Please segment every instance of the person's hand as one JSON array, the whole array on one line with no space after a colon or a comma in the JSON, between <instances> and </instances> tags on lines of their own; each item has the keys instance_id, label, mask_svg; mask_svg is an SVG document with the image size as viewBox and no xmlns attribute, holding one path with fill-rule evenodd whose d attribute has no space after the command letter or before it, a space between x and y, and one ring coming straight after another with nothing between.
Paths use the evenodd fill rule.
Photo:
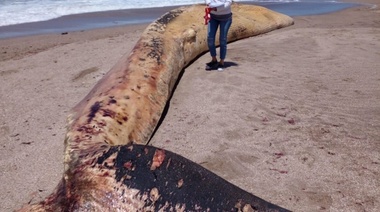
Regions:
<instances>
[{"instance_id":1,"label":"person's hand","mask_svg":"<svg viewBox=\"0 0 380 212\"><path fill-rule=\"evenodd\" d=\"M210 5L207 5L207 9L208 8L212 11L217 11L217 8L215 7L210 7Z\"/></svg>"},{"instance_id":2,"label":"person's hand","mask_svg":"<svg viewBox=\"0 0 380 212\"><path fill-rule=\"evenodd\" d=\"M211 8L211 10L217 11L217 7L223 5L221 3L217 3L213 2L211 3L210 3L206 6L209 8Z\"/></svg>"}]
</instances>

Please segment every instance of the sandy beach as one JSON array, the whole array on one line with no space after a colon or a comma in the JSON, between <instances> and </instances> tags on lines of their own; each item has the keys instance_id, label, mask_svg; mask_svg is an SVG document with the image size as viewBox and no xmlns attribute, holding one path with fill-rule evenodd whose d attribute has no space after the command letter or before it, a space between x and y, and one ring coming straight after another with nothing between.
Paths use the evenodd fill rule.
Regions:
<instances>
[{"instance_id":1,"label":"sandy beach","mask_svg":"<svg viewBox=\"0 0 380 212\"><path fill-rule=\"evenodd\" d=\"M268 201L294 211L380 211L380 7L363 6L323 15L294 17L295 25L229 44L226 62L227 68L222 72L206 72L203 65L211 59L208 54L202 55L185 69L171 100L168 112L150 144L172 151L198 163L234 184ZM62 176L63 168L63 146L66 118L70 109L75 106L124 54L129 54L147 24L64 33L32 36L0 40L0 211L12 211L26 204L40 201L52 192ZM361 1L376 4L376 0Z\"/></svg>"}]
</instances>

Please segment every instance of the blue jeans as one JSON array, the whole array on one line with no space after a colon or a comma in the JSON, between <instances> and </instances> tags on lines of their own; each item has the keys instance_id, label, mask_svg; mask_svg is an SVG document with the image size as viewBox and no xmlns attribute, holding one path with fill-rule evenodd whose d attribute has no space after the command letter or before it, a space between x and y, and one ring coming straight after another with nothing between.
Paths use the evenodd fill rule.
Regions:
<instances>
[{"instance_id":1,"label":"blue jeans","mask_svg":"<svg viewBox=\"0 0 380 212\"><path fill-rule=\"evenodd\" d=\"M208 24L208 31L207 38L208 46L211 56L213 57L217 56L216 55L215 36L219 26L220 26L220 34L219 38L220 50L220 59L223 60L225 59L227 51L227 37L228 31L232 23L232 18L231 18L226 21L219 21L212 18L211 18Z\"/></svg>"}]
</instances>

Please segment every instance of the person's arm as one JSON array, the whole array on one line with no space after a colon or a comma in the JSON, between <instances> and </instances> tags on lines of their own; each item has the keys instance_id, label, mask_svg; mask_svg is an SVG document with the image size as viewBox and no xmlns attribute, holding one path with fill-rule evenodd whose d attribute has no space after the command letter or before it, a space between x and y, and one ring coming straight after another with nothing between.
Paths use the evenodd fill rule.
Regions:
<instances>
[{"instance_id":1,"label":"person's arm","mask_svg":"<svg viewBox=\"0 0 380 212\"><path fill-rule=\"evenodd\" d=\"M231 4L232 4L232 0L225 0L225 2L215 8L217 8L218 9L216 10L221 12L226 10L230 10Z\"/></svg>"}]
</instances>

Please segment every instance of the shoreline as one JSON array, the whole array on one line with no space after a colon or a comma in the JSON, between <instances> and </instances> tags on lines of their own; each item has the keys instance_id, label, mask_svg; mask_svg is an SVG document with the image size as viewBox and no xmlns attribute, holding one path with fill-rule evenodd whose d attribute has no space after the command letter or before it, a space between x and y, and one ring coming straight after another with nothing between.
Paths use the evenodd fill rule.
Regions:
<instances>
[{"instance_id":1,"label":"shoreline","mask_svg":"<svg viewBox=\"0 0 380 212\"><path fill-rule=\"evenodd\" d=\"M210 59L208 54L203 55L187 67L173 95L168 112L151 142L152 145L170 150L196 162L236 185L266 200L295 211L380 211L380 178L380 161L378 157L380 132L380 112L378 108L380 104L380 65L378 61L380 45L380 23L378 19L380 10L366 7L357 7L322 15L295 17L295 25L258 36L249 38L229 44L226 62L231 65L223 72L204 72L204 64ZM98 80L125 54L130 52L148 24L134 25L79 31L66 34L48 34L7 39L0 39L0 111L0 182L0 211L12 211L27 203L40 201L54 190L62 175L63 143L67 112L84 97Z\"/></svg>"},{"instance_id":2,"label":"shoreline","mask_svg":"<svg viewBox=\"0 0 380 212\"><path fill-rule=\"evenodd\" d=\"M36 22L19 24L6 26L0 26L0 40L4 39L29 36L45 34L64 34L77 31L90 30L102 28L120 27L129 25L148 24L155 20L165 13L181 6L173 6L171 7L143 8L144 9L130 9L111 11L94 12L88 13L69 15L49 20ZM318 15L330 13L354 7L360 6L360 3L348 2L296 2L290 3L274 2L240 2L242 3L263 6L278 12L283 13L292 17L314 15Z\"/></svg>"}]
</instances>

